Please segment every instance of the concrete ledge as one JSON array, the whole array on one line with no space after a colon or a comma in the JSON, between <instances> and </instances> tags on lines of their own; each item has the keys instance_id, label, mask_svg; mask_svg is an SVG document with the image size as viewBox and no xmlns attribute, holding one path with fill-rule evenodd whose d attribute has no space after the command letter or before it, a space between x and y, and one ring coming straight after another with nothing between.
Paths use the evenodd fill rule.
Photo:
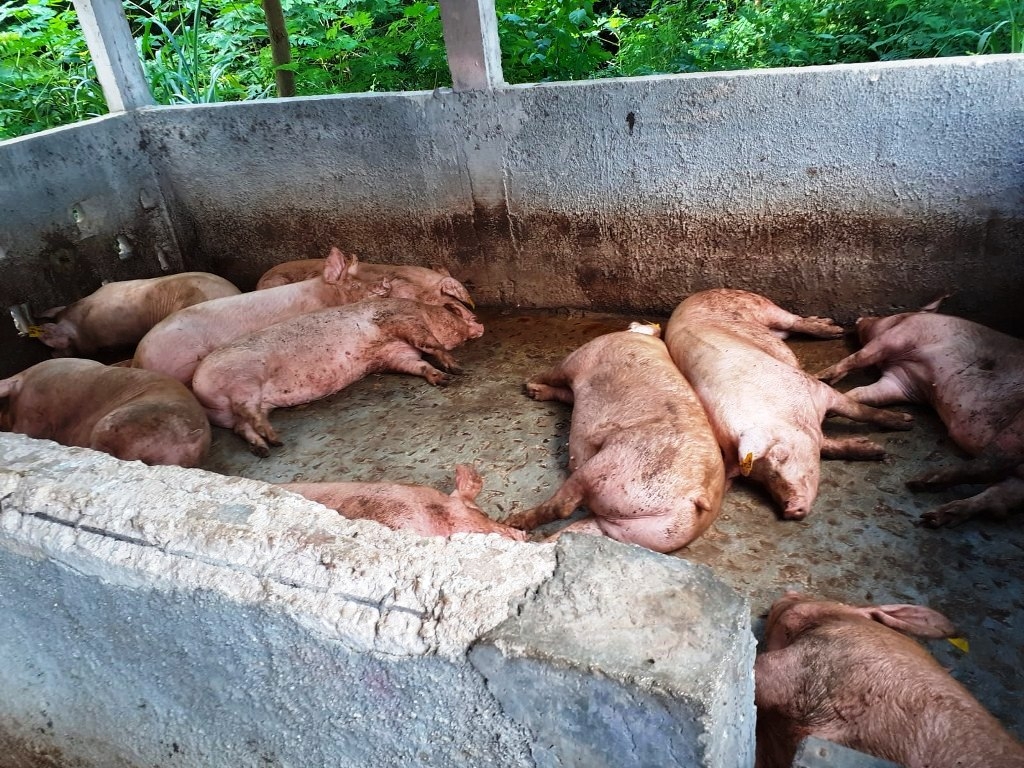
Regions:
<instances>
[{"instance_id":1,"label":"concrete ledge","mask_svg":"<svg viewBox=\"0 0 1024 768\"><path fill-rule=\"evenodd\" d=\"M746 604L696 566L594 538L533 546L475 534L427 540L364 522L349 522L323 507L262 483L172 467L151 468L16 435L0 434L0 609L7 622L0 644L0 741L14 762L89 766L390 765L480 766L577 765L586 743L602 750L603 765L641 765L652 755L683 754L681 765L748 766L753 744L752 640ZM673 624L684 620L721 624L717 634ZM544 713L530 711L540 701L559 706ZM640 750L629 738L647 741Z\"/></svg>"},{"instance_id":2,"label":"concrete ledge","mask_svg":"<svg viewBox=\"0 0 1024 768\"><path fill-rule=\"evenodd\" d=\"M489 688L506 711L531 734L531 752L537 766L576 766L620 768L631 766L736 766L752 764L753 680L747 672L754 660L754 640L749 628L749 613L708 568L633 547L626 558L623 546L603 537L567 536L558 542L556 572L516 614L490 632L471 650L470 661L485 674Z\"/></svg>"}]
</instances>

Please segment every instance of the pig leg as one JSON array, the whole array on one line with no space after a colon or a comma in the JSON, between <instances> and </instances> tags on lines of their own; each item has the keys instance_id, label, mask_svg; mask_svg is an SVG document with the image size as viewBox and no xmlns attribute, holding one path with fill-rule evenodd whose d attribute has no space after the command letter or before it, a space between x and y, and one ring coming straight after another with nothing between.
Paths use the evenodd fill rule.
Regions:
<instances>
[{"instance_id":1,"label":"pig leg","mask_svg":"<svg viewBox=\"0 0 1024 768\"><path fill-rule=\"evenodd\" d=\"M574 396L567 377L561 367L557 366L534 377L523 385L527 393L533 400L544 401L555 400L572 405L574 401Z\"/></svg>"},{"instance_id":2,"label":"pig leg","mask_svg":"<svg viewBox=\"0 0 1024 768\"><path fill-rule=\"evenodd\" d=\"M890 339L884 341L879 337L870 341L861 349L829 367L815 374L818 379L834 385L851 371L871 366L878 366L906 350L902 348L894 348Z\"/></svg>"},{"instance_id":3,"label":"pig leg","mask_svg":"<svg viewBox=\"0 0 1024 768\"><path fill-rule=\"evenodd\" d=\"M847 392L847 396L856 401L866 405L879 406L901 403L914 402L914 398L908 395L899 379L890 371L883 374L881 378L872 384L855 388Z\"/></svg>"},{"instance_id":4,"label":"pig leg","mask_svg":"<svg viewBox=\"0 0 1024 768\"><path fill-rule=\"evenodd\" d=\"M987 513L1001 519L1024 507L1024 480L1014 477L1005 480L972 497L948 503L921 515L922 523L929 527L938 527L946 525L957 525L980 514Z\"/></svg>"},{"instance_id":5,"label":"pig leg","mask_svg":"<svg viewBox=\"0 0 1024 768\"><path fill-rule=\"evenodd\" d=\"M814 316L804 317L791 313L767 301L757 312L757 320L774 331L781 332L783 338L790 332L797 332L821 338L837 338L843 336L845 331L831 319Z\"/></svg>"},{"instance_id":6,"label":"pig leg","mask_svg":"<svg viewBox=\"0 0 1024 768\"><path fill-rule=\"evenodd\" d=\"M813 316L807 317L794 316L796 320L790 325L788 330L820 338L839 338L843 336L845 332L843 328L835 323L832 319Z\"/></svg>"},{"instance_id":7,"label":"pig leg","mask_svg":"<svg viewBox=\"0 0 1024 768\"><path fill-rule=\"evenodd\" d=\"M906 482L907 487L915 491L937 490L960 484L977 483L991 483L1004 479L1015 464L999 459L977 459L927 472Z\"/></svg>"},{"instance_id":8,"label":"pig leg","mask_svg":"<svg viewBox=\"0 0 1024 768\"><path fill-rule=\"evenodd\" d=\"M886 453L885 449L869 439L862 437L832 438L825 437L822 442L821 449L821 458L826 459L872 460L880 460L885 458Z\"/></svg>"},{"instance_id":9,"label":"pig leg","mask_svg":"<svg viewBox=\"0 0 1024 768\"><path fill-rule=\"evenodd\" d=\"M454 378L442 372L420 357L418 349L408 346L401 350L396 350L391 353L386 361L387 369L394 372L405 373L421 377L427 380L432 386L447 386Z\"/></svg>"},{"instance_id":10,"label":"pig leg","mask_svg":"<svg viewBox=\"0 0 1024 768\"><path fill-rule=\"evenodd\" d=\"M568 518L582 502L586 495L586 487L584 477L585 466L569 477L552 497L543 503L529 510L511 516L502 521L508 526L523 530L531 530L556 520Z\"/></svg>"},{"instance_id":11,"label":"pig leg","mask_svg":"<svg viewBox=\"0 0 1024 768\"><path fill-rule=\"evenodd\" d=\"M461 368L454 357L446 350L438 339L426 327L414 327L410 328L403 328L396 336L421 352L431 355L440 363L443 368L451 373L461 373Z\"/></svg>"},{"instance_id":12,"label":"pig leg","mask_svg":"<svg viewBox=\"0 0 1024 768\"><path fill-rule=\"evenodd\" d=\"M232 409L234 416L234 431L248 442L253 453L260 457L265 458L269 456L269 445L281 445L281 441L267 419L267 411L256 405L241 403L232 403Z\"/></svg>"},{"instance_id":13,"label":"pig leg","mask_svg":"<svg viewBox=\"0 0 1024 768\"><path fill-rule=\"evenodd\" d=\"M910 429L913 419L911 415L895 411L888 411L871 407L858 402L824 384L820 384L828 390L825 400L827 404L826 415L838 415L857 421L875 424L889 429L902 430Z\"/></svg>"}]
</instances>

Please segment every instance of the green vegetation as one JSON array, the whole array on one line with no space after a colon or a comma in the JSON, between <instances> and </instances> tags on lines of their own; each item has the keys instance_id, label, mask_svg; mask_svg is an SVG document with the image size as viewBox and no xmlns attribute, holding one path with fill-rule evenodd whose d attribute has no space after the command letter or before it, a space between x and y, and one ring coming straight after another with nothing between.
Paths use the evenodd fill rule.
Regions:
<instances>
[{"instance_id":1,"label":"green vegetation","mask_svg":"<svg viewBox=\"0 0 1024 768\"><path fill-rule=\"evenodd\" d=\"M496 0L505 79L511 83L571 79L1024 51L1024 0L667 0ZM380 90L417 90L449 85L438 2L397 0L283 0L299 95ZM253 99L273 95L274 77L262 7L252 0L125 0L125 8L155 96L160 103ZM105 113L104 103L70 0L10 0L0 7L0 139Z\"/></svg>"}]
</instances>

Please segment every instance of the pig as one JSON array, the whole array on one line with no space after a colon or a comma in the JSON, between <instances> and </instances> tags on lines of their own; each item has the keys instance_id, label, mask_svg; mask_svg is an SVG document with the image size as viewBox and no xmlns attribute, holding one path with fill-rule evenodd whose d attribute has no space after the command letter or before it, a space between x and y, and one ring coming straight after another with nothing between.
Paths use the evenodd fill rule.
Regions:
<instances>
[{"instance_id":1,"label":"pig","mask_svg":"<svg viewBox=\"0 0 1024 768\"><path fill-rule=\"evenodd\" d=\"M88 356L100 349L134 345L156 324L176 311L205 301L240 294L239 288L219 276L203 272L188 272L152 278L107 283L91 294L66 307L54 307L40 314L41 318L52 318L54 322L40 324L35 332L40 341L52 349L52 357Z\"/></svg>"},{"instance_id":2,"label":"pig","mask_svg":"<svg viewBox=\"0 0 1024 768\"><path fill-rule=\"evenodd\" d=\"M819 378L835 383L851 371L868 366L879 366L882 376L872 384L852 389L847 395L858 402L874 405L914 402L926 403L935 409L955 443L976 460L925 474L909 482L912 489L927 490L967 482L999 482L971 498L952 501L922 515L922 521L931 527L959 523L985 512L1001 516L1024 506L1024 342L968 320L936 313L940 299L917 311L882 317L861 317L856 327L863 348L819 373Z\"/></svg>"},{"instance_id":3,"label":"pig","mask_svg":"<svg viewBox=\"0 0 1024 768\"><path fill-rule=\"evenodd\" d=\"M63 358L44 361L0 382L0 429L58 442L64 445L91 448L125 460L139 460L147 464L200 466L210 446L211 430L204 411L186 387L171 378L148 371L109 366L88 359Z\"/></svg>"},{"instance_id":4,"label":"pig","mask_svg":"<svg viewBox=\"0 0 1024 768\"><path fill-rule=\"evenodd\" d=\"M725 488L724 468L720 452L699 400L671 361L657 325L633 323L628 330L601 335L572 352L564 361L525 383L526 393L536 400L557 400L573 405L569 439L569 479L543 504L505 519L507 525L528 530L568 516L583 503L591 515L561 530L599 534L664 553L682 548L702 534L718 516Z\"/></svg>"},{"instance_id":5,"label":"pig","mask_svg":"<svg viewBox=\"0 0 1024 768\"><path fill-rule=\"evenodd\" d=\"M794 354L783 341L792 331L824 338L837 338L844 330L827 318L798 316L787 312L764 297L744 290L714 289L693 294L677 307L667 325L666 340L672 358L697 393L723 452L728 476L744 475L767 487L786 519L802 519L810 512L818 491L821 458L883 459L885 450L865 437L826 438L820 424L826 416L833 414L894 429L909 429L910 415L875 409L856 402L802 371Z\"/></svg>"},{"instance_id":6,"label":"pig","mask_svg":"<svg viewBox=\"0 0 1024 768\"><path fill-rule=\"evenodd\" d=\"M324 308L347 304L372 296L386 296L391 288L386 282L368 284L353 277L359 260L355 256L347 257L335 249L326 260L321 275L304 281L271 289L222 298L184 309L160 322L142 338L132 360L132 367L151 370L171 376L183 384L189 385L199 362L213 350L281 321Z\"/></svg>"},{"instance_id":7,"label":"pig","mask_svg":"<svg viewBox=\"0 0 1024 768\"><path fill-rule=\"evenodd\" d=\"M390 297L414 299L425 303L444 304L453 299L474 308L475 304L466 288L442 266L428 268L413 266L373 264L359 262L354 274L358 279L373 283L387 279L392 285ZM323 259L311 259L285 262L270 269L261 276L256 287L257 291L272 287L293 283L321 274L323 267Z\"/></svg>"},{"instance_id":8,"label":"pig","mask_svg":"<svg viewBox=\"0 0 1024 768\"><path fill-rule=\"evenodd\" d=\"M1024 747L917 642L903 633L929 638L952 637L956 630L946 617L930 608L914 605L853 606L815 599L790 591L772 605L767 621L765 650L755 661L755 702L757 709L757 768L789 768L799 742L808 735L822 738L910 768L1024 768Z\"/></svg>"},{"instance_id":9,"label":"pig","mask_svg":"<svg viewBox=\"0 0 1024 768\"><path fill-rule=\"evenodd\" d=\"M406 299L372 299L350 305L322 310L283 321L211 352L197 367L192 389L215 425L233 430L247 440L256 455L269 456L268 444L281 444L267 417L271 409L306 403L333 394L372 372L393 371L421 376L434 386L447 384L452 378L422 359L420 352L430 354L448 371L459 372L458 364L448 351L467 340L483 335L483 326L453 310ZM291 288L286 286L261 293Z\"/></svg>"},{"instance_id":10,"label":"pig","mask_svg":"<svg viewBox=\"0 0 1024 768\"><path fill-rule=\"evenodd\" d=\"M395 530L410 530L422 536L436 536L447 537L457 533L497 534L518 541L526 540L523 532L494 521L474 502L483 486L483 479L474 467L459 463L455 469L455 490L448 496L430 487L419 485L387 483L335 482L285 483L281 487L336 510L345 518L373 520Z\"/></svg>"}]
</instances>

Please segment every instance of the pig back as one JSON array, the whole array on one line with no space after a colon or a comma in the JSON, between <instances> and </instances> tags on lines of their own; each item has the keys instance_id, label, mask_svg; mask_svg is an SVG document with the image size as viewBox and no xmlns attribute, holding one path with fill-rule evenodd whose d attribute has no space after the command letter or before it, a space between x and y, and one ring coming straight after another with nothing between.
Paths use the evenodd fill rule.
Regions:
<instances>
[{"instance_id":1,"label":"pig back","mask_svg":"<svg viewBox=\"0 0 1024 768\"><path fill-rule=\"evenodd\" d=\"M906 368L922 399L932 404L958 446L974 455L988 452L1001 457L1024 459L1024 341L962 318L930 313L913 313L882 333L879 340L894 348L894 358L889 364ZM895 354L908 346L912 349L912 353Z\"/></svg>"},{"instance_id":2,"label":"pig back","mask_svg":"<svg viewBox=\"0 0 1024 768\"><path fill-rule=\"evenodd\" d=\"M845 616L828 619L801 630L788 647L760 656L756 668L755 700L758 706L758 738L766 743L759 747L759 768L787 768L800 739L809 734L910 767L955 768L972 765L1001 768L1024 767L1024 748L917 641L866 618ZM769 674L765 659L785 659ZM790 692L780 699L780 688Z\"/></svg>"},{"instance_id":3,"label":"pig back","mask_svg":"<svg viewBox=\"0 0 1024 768\"><path fill-rule=\"evenodd\" d=\"M603 335L578 349L562 363L573 391L574 401L570 430L570 468L581 466L599 451L601 459L623 476L620 492L592 497L588 503L595 513L617 518L627 509L627 516L662 517L673 524L683 546L704 531L717 516L725 489L725 473L721 452L702 405L690 385L674 365L662 340L639 333L627 331ZM692 503L702 498L698 519L691 519Z\"/></svg>"}]
</instances>

